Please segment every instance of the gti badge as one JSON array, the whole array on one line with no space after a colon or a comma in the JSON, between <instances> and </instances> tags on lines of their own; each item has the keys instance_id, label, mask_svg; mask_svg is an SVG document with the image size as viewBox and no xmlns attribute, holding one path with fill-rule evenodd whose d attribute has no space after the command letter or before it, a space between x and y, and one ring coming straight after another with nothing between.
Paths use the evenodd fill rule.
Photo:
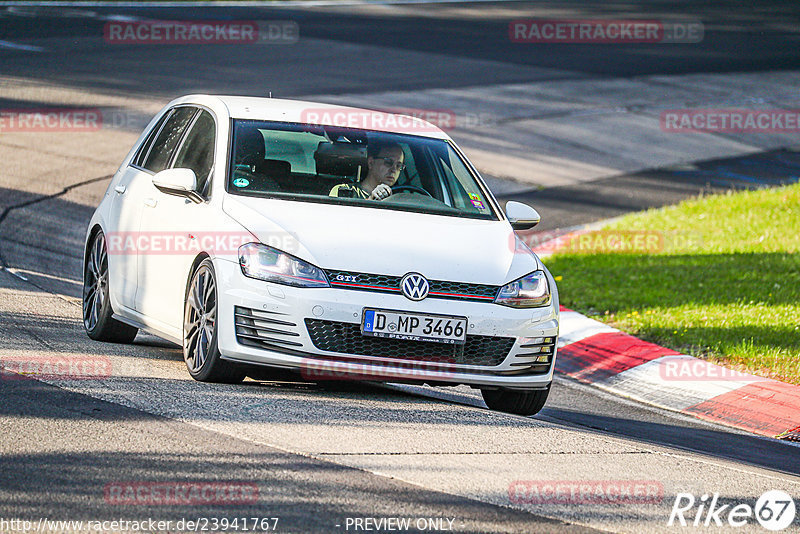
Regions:
<instances>
[{"instance_id":1,"label":"gti badge","mask_svg":"<svg viewBox=\"0 0 800 534\"><path fill-rule=\"evenodd\" d=\"M411 300L415 301L419 301L427 297L429 292L429 284L426 278L420 274L416 273L408 273L401 279L401 289L404 295Z\"/></svg>"}]
</instances>

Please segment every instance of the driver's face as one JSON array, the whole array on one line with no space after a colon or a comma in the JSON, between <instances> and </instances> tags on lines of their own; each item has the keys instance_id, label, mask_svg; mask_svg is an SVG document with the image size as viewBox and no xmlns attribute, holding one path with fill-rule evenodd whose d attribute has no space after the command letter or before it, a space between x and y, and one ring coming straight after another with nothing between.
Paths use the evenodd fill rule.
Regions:
<instances>
[{"instance_id":1,"label":"driver's face","mask_svg":"<svg viewBox=\"0 0 800 534\"><path fill-rule=\"evenodd\" d=\"M403 167L404 163L404 155L402 150L398 147L382 149L376 157L369 157L369 163L370 173L378 177L381 183L391 186L396 182Z\"/></svg>"}]
</instances>

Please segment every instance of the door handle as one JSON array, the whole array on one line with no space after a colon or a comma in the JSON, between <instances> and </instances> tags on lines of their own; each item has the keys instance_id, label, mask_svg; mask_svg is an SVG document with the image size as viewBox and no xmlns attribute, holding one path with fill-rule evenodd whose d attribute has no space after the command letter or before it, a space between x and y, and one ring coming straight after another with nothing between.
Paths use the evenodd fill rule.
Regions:
<instances>
[{"instance_id":1,"label":"door handle","mask_svg":"<svg viewBox=\"0 0 800 534\"><path fill-rule=\"evenodd\" d=\"M122 194L124 194L126 190L126 186L120 184L115 187L115 192L121 195Z\"/></svg>"},{"instance_id":2,"label":"door handle","mask_svg":"<svg viewBox=\"0 0 800 534\"><path fill-rule=\"evenodd\" d=\"M146 207L152 207L150 208L156 207L158 201L152 198L148 198L144 200L144 203Z\"/></svg>"}]
</instances>

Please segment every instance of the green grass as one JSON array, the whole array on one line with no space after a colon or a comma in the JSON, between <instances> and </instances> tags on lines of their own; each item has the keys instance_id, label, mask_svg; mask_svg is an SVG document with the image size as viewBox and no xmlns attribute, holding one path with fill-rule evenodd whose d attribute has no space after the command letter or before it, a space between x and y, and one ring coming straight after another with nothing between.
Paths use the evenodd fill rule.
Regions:
<instances>
[{"instance_id":1,"label":"green grass","mask_svg":"<svg viewBox=\"0 0 800 534\"><path fill-rule=\"evenodd\" d=\"M785 187L696 198L674 206L628 215L603 229L598 235L606 238L617 235L656 235L661 250L641 249L631 252L592 251L593 238L584 238L584 248L572 246L570 251L555 254L544 260L558 281L562 304L644 339L695 356L763 376L800 384L800 183Z\"/></svg>"}]
</instances>

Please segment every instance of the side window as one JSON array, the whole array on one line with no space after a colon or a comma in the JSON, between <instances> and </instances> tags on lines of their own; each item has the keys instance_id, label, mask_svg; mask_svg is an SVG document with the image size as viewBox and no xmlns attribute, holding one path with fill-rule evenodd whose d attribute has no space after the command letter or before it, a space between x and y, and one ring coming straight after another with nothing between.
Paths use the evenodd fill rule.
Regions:
<instances>
[{"instance_id":1,"label":"side window","mask_svg":"<svg viewBox=\"0 0 800 534\"><path fill-rule=\"evenodd\" d=\"M152 172L156 173L166 168L187 126L198 109L191 107L181 107L174 110L158 135L147 157L143 167Z\"/></svg>"},{"instance_id":2,"label":"side window","mask_svg":"<svg viewBox=\"0 0 800 534\"><path fill-rule=\"evenodd\" d=\"M469 199L467 193L456 178L453 172L445 161L440 158L439 161L439 166L443 173L446 182L447 188L453 198L454 206L460 209L473 209Z\"/></svg>"},{"instance_id":3,"label":"side window","mask_svg":"<svg viewBox=\"0 0 800 534\"><path fill-rule=\"evenodd\" d=\"M147 156L153 144L155 138L158 134L164 123L171 114L173 112L169 111L164 114L154 126L141 146L139 150L131 162L131 164L140 167L142 167Z\"/></svg>"},{"instance_id":4,"label":"side window","mask_svg":"<svg viewBox=\"0 0 800 534\"><path fill-rule=\"evenodd\" d=\"M178 168L189 168L195 172L197 179L197 191L204 195L207 193L208 182L214 158L214 147L216 134L215 121L208 111L201 111L180 148L173 167Z\"/></svg>"},{"instance_id":5,"label":"side window","mask_svg":"<svg viewBox=\"0 0 800 534\"><path fill-rule=\"evenodd\" d=\"M449 150L447 154L438 156L438 163L445 179L447 188L453 198L453 206L465 211L477 211L480 213L491 213L488 203L488 199L485 198L476 184L471 179L467 180L468 171L459 158L456 157L455 153Z\"/></svg>"}]
</instances>

